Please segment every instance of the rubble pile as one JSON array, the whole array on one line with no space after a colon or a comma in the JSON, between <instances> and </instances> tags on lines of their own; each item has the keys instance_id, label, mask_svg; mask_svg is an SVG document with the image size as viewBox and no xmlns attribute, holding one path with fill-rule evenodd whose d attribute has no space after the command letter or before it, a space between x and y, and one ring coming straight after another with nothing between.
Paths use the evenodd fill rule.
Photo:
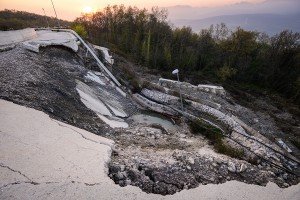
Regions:
<instances>
[{"instance_id":1,"label":"rubble pile","mask_svg":"<svg viewBox=\"0 0 300 200\"><path fill-rule=\"evenodd\" d=\"M265 185L271 181L282 187L288 187L299 183L300 179L296 176L299 162L297 158L292 155L295 148L290 148L290 153L274 142L278 141L286 146L283 139L271 138L277 136L283 136L289 133L284 133L278 125L277 120L294 127L300 121L297 117L268 103L263 99L253 100L253 104L258 105L257 110L241 105L221 86L205 85L196 86L189 83L169 80L152 75L148 85L144 84L144 88L137 93L133 94L125 86L117 86L102 69L98 67L96 62L91 61L92 57L86 54L86 49L71 36L61 40L62 33L41 31L31 40L1 48L0 55L0 71L1 75L0 86L0 98L43 111L51 117L58 120L106 137L113 140L115 144L108 167L108 176L117 184L121 186L132 185L141 188L144 192L166 195L175 193L185 189L194 188L202 184L218 184L231 180L235 180L251 184ZM243 149L245 154L239 159L215 152L213 142L204 136L204 130L200 130L196 135L191 129L191 122L201 120L210 126L219 129L223 135L222 142L234 149ZM136 67L139 73L144 73L143 68L137 67L132 63L126 62L127 68ZM114 59L113 71L117 71L122 63ZM183 106L178 95L181 90L183 98ZM33 44L36 51L27 47ZM142 77L148 74L138 74Z\"/></svg>"}]
</instances>

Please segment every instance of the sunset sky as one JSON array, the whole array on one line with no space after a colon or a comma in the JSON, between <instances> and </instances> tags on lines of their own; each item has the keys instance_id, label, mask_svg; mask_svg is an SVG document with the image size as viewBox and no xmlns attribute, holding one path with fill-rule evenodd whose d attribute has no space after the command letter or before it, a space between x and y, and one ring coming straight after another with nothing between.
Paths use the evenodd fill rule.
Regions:
<instances>
[{"instance_id":1,"label":"sunset sky","mask_svg":"<svg viewBox=\"0 0 300 200\"><path fill-rule=\"evenodd\" d=\"M126 6L130 5L132 6L136 6L140 8L150 8L154 6L165 7L177 5L188 5L198 7L210 7L226 5L241 2L241 0L149 0L128 0L124 1L120 0L53 0L56 7L57 13L59 18L70 20L73 20L77 17L83 12L87 12L94 11L101 9L110 4L110 5L119 4L117 5L123 4ZM24 11L33 12L39 14L43 14L42 8L44 8L48 16L55 16L52 7L51 0L0 0L0 10L7 9L12 9ZM261 2L264 0L247 0L247 2L258 3L256 2Z\"/></svg>"}]
</instances>

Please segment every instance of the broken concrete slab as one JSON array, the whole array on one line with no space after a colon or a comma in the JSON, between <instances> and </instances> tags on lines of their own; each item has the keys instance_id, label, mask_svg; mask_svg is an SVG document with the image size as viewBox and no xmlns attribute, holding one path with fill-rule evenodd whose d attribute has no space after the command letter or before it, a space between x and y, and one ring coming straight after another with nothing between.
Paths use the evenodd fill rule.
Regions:
<instances>
[{"instance_id":1,"label":"broken concrete slab","mask_svg":"<svg viewBox=\"0 0 300 200\"><path fill-rule=\"evenodd\" d=\"M16 182L34 182L38 183L70 181L80 182L90 184L94 184L105 175L107 170L105 166L108 161L114 142L106 138L100 137L83 130L52 119L48 116L41 112L1 100L0 103L0 118L1 126L0 155L1 171L9 169L12 173L10 174L1 173L0 181L2 186ZM16 177L14 181L2 182L6 180L12 180ZM6 176L5 180L2 176ZM97 168L97 171L93 170Z\"/></svg>"},{"instance_id":2,"label":"broken concrete slab","mask_svg":"<svg viewBox=\"0 0 300 200\"><path fill-rule=\"evenodd\" d=\"M102 115L97 114L99 115L98 116L101 120L107 124L112 128L128 128L129 125L123 120L115 117L116 118L112 118L110 119Z\"/></svg>"},{"instance_id":3,"label":"broken concrete slab","mask_svg":"<svg viewBox=\"0 0 300 200\"><path fill-rule=\"evenodd\" d=\"M177 112L166 106L159 104L144 97L139 94L135 93L137 94L133 94L133 99L137 101L138 103L144 107L156 112L163 114L170 115L170 116L174 116L178 115Z\"/></svg>"},{"instance_id":4,"label":"broken concrete slab","mask_svg":"<svg viewBox=\"0 0 300 200\"><path fill-rule=\"evenodd\" d=\"M226 93L223 87L222 86L208 85L198 84L200 85L196 86L186 82L180 82L168 79L161 78L160 77L159 82L162 86L169 88L170 89L180 90L178 89L184 90L186 94L191 94L196 93L200 91L216 94L222 96L226 95Z\"/></svg>"},{"instance_id":5,"label":"broken concrete slab","mask_svg":"<svg viewBox=\"0 0 300 200\"><path fill-rule=\"evenodd\" d=\"M53 46L64 46L76 52L78 51L78 47L77 38L72 34L68 32L57 32L49 30L39 30L41 31L36 31L36 37L33 39L23 42L24 47L29 50L31 51L38 52L40 47Z\"/></svg>"},{"instance_id":6,"label":"broken concrete slab","mask_svg":"<svg viewBox=\"0 0 300 200\"><path fill-rule=\"evenodd\" d=\"M81 98L81 100L85 105L88 108L95 112L95 113L107 116L112 116L111 112L108 109L104 103L99 99L95 93L92 88L82 82L77 80L77 84L76 89L79 94Z\"/></svg>"},{"instance_id":7,"label":"broken concrete slab","mask_svg":"<svg viewBox=\"0 0 300 200\"><path fill-rule=\"evenodd\" d=\"M116 105L119 103L113 101L111 98L108 102L108 100L101 99L101 97L97 95L99 91L95 91L95 90L84 83L80 81L76 80L77 84L76 89L79 94L81 98L81 100L85 105L88 108L95 112L101 120L107 124L112 128L127 128L128 124L118 117L125 117L129 116L120 108L120 105Z\"/></svg>"}]
</instances>

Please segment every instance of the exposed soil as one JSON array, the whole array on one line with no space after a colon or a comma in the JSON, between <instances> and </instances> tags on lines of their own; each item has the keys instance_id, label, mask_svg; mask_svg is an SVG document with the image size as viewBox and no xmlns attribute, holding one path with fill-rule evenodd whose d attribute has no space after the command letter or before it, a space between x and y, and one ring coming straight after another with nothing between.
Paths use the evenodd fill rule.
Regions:
<instances>
[{"instance_id":1,"label":"exposed soil","mask_svg":"<svg viewBox=\"0 0 300 200\"><path fill-rule=\"evenodd\" d=\"M68 49L60 47L49 47L41 49L39 54L23 49L21 45L17 45L15 48L0 53L0 72L1 76L0 87L0 98L11 101L15 103L40 110L48 114L52 117L59 120L87 130L100 135L112 131L106 127L105 124L97 117L95 113L85 107L81 101L76 89L76 79L82 80L87 71L84 64L79 57Z\"/></svg>"}]
</instances>

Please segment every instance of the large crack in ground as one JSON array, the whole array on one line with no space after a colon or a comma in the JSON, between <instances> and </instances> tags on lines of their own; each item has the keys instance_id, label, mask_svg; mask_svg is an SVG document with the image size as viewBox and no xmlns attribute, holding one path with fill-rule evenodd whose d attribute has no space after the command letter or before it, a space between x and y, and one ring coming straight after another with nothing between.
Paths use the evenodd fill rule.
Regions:
<instances>
[{"instance_id":1,"label":"large crack in ground","mask_svg":"<svg viewBox=\"0 0 300 200\"><path fill-rule=\"evenodd\" d=\"M70 127L65 125L60 122L56 120L50 119L53 121L58 124L58 125L62 127L67 128L79 134L83 139L99 144L105 145L111 148L112 148L112 145L109 144L104 142L96 141L92 139L88 138L78 131L73 128Z\"/></svg>"},{"instance_id":2,"label":"large crack in ground","mask_svg":"<svg viewBox=\"0 0 300 200\"><path fill-rule=\"evenodd\" d=\"M45 184L58 184L63 182L50 182L52 181L46 182L42 182L26 181L17 181L15 182L9 183L4 185L0 187L0 191L4 189L5 188L15 185L24 184L38 185ZM89 183L73 181L67 181L69 182L64 182L68 184L68 183L75 184L83 184L90 187L97 185L101 185L101 183Z\"/></svg>"},{"instance_id":3,"label":"large crack in ground","mask_svg":"<svg viewBox=\"0 0 300 200\"><path fill-rule=\"evenodd\" d=\"M11 168L11 167L8 166L3 164L4 163L0 163L0 167L9 169L11 171L19 174L25 178L30 181L33 181L31 179L26 176L26 175L19 171Z\"/></svg>"},{"instance_id":4,"label":"large crack in ground","mask_svg":"<svg viewBox=\"0 0 300 200\"><path fill-rule=\"evenodd\" d=\"M20 171L18 170L16 170L9 166L2 163L0 163L0 167L5 168L15 173L17 173L28 180L29 181L16 181L3 185L0 187L0 191L7 187L14 186L12 185L27 184L37 185L46 184L57 184L65 181L49 181L43 182L35 181L35 180L30 178L26 175ZM83 184L87 186L92 186L99 185L101 184L97 182L95 183L90 183L74 181L68 181L70 180L66 181L69 183L78 184ZM65 161L69 162L71 161L67 161L65 158L63 158ZM73 162L72 164L74 165Z\"/></svg>"}]
</instances>

